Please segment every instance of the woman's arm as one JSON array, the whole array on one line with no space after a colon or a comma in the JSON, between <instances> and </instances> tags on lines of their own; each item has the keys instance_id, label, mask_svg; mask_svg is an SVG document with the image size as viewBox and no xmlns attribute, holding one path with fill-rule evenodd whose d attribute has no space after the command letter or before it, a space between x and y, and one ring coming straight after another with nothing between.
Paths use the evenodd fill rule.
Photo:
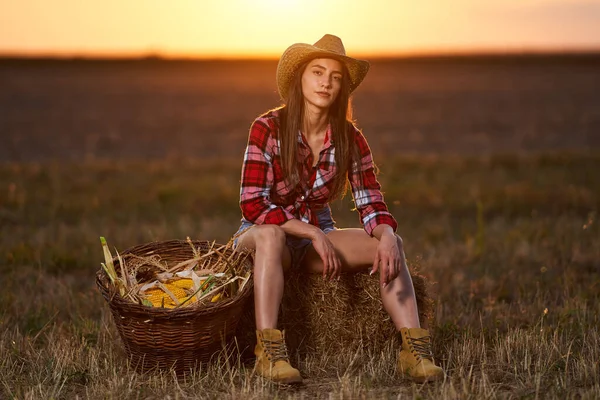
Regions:
<instances>
[{"instance_id":1,"label":"woman's arm","mask_svg":"<svg viewBox=\"0 0 600 400\"><path fill-rule=\"evenodd\" d=\"M388 225L394 233L397 228L397 222L388 210L381 191L381 186L376 177L371 151L365 138L360 131L355 129L355 141L358 151L361 160L355 160L349 170L348 175L356 208L360 216L360 220L363 225L365 230L370 236L374 236L374 229L378 226L384 224Z\"/></svg>"},{"instance_id":2,"label":"woman's arm","mask_svg":"<svg viewBox=\"0 0 600 400\"><path fill-rule=\"evenodd\" d=\"M376 178L373 161L370 149L366 140L360 131L356 130L356 141L361 159L353 165L349 173L349 178L356 207L360 215L360 218L366 232L379 240L376 256L373 262L372 274L379 271L380 275L380 283L384 287L397 276L401 266L406 264L401 240L395 233L398 224L389 211L381 193L381 186Z\"/></svg>"},{"instance_id":3,"label":"woman's arm","mask_svg":"<svg viewBox=\"0 0 600 400\"><path fill-rule=\"evenodd\" d=\"M321 232L320 228L308 223L302 221L298 219L290 219L281 225L281 227L285 233L297 237L304 238L312 240L315 240Z\"/></svg>"},{"instance_id":4,"label":"woman's arm","mask_svg":"<svg viewBox=\"0 0 600 400\"><path fill-rule=\"evenodd\" d=\"M248 142L245 152L241 175L240 206L243 217L250 222L257 224L272 224L281 225L290 219L294 219L293 215L283 208L272 203L270 199L270 195L274 182L273 162L276 139L273 135L272 129L267 118L258 118L251 126Z\"/></svg>"}]
</instances>

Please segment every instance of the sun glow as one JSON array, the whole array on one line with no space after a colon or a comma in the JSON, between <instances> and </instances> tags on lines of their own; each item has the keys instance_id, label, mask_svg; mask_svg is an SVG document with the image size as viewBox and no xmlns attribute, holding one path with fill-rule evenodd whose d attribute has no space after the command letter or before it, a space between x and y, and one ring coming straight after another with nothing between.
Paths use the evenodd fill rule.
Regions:
<instances>
[{"instance_id":1,"label":"sun glow","mask_svg":"<svg viewBox=\"0 0 600 400\"><path fill-rule=\"evenodd\" d=\"M255 0L251 3L259 7L263 7L268 9L279 8L279 9L286 8L294 8L299 6L302 4L307 5L305 4L310 2L305 0L304 1L296 0ZM249 4L247 0L240 1L246 5Z\"/></svg>"},{"instance_id":2,"label":"sun glow","mask_svg":"<svg viewBox=\"0 0 600 400\"><path fill-rule=\"evenodd\" d=\"M0 0L0 53L24 53L76 55L135 55L151 53L172 56L235 57L278 57L287 46L298 42L313 43L327 33L342 37L349 55L390 55L415 52L490 49L511 49L581 46L598 47L597 22L600 6L588 0L530 0L525 6L519 0L492 0L484 3L471 0L413 2L401 0L178 0L173 2L140 0L91 0L83 2L79 0L25 0L20 2Z\"/></svg>"},{"instance_id":3,"label":"sun glow","mask_svg":"<svg viewBox=\"0 0 600 400\"><path fill-rule=\"evenodd\" d=\"M278 56L287 46L297 42L313 43L326 33L336 34L342 36L338 26L342 20L339 10L345 5L344 0L230 0L226 2L217 2L211 3L209 11L203 2L189 2L187 7L194 8L189 13L202 19L203 28L211 31L210 37L203 38L198 36L189 38L204 47L211 46L216 54L231 51L239 55L260 56ZM210 13L214 18L207 19L202 17ZM228 49L224 49L222 45L224 42L228 43Z\"/></svg>"}]
</instances>

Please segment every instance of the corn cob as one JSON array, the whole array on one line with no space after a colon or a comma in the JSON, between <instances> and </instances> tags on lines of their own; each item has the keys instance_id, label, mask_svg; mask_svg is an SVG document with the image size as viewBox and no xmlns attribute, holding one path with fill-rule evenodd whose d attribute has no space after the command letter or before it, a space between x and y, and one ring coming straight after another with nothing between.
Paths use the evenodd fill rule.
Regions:
<instances>
[{"instance_id":1,"label":"corn cob","mask_svg":"<svg viewBox=\"0 0 600 400\"><path fill-rule=\"evenodd\" d=\"M178 279L175 279L168 282L167 284L183 289L193 289L194 287L194 283L192 279L186 278L182 278Z\"/></svg>"},{"instance_id":2,"label":"corn cob","mask_svg":"<svg viewBox=\"0 0 600 400\"><path fill-rule=\"evenodd\" d=\"M160 307L163 303L165 308L173 308L177 305L170 296L161 289L157 287L146 290L143 294L145 298L151 302L154 307ZM184 289L177 286L171 283L163 285L181 302L189 297L187 293ZM196 299L191 299L192 302Z\"/></svg>"}]
</instances>

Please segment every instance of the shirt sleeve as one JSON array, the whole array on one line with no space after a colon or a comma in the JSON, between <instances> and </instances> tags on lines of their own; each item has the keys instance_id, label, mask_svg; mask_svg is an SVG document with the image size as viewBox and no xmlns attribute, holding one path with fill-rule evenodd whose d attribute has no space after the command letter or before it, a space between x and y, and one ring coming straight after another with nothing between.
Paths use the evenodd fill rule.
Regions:
<instances>
[{"instance_id":1,"label":"shirt sleeve","mask_svg":"<svg viewBox=\"0 0 600 400\"><path fill-rule=\"evenodd\" d=\"M397 228L397 223L395 219L388 210L381 191L381 186L376 177L371 151L365 138L359 130L354 128L355 132L355 142L357 147L360 160L353 162L349 169L348 176L351 186L354 203L359 214L361 223L364 227L365 231L372 237L374 228L381 224L386 224L392 227L395 232ZM362 175L362 183L360 178Z\"/></svg>"},{"instance_id":2,"label":"shirt sleeve","mask_svg":"<svg viewBox=\"0 0 600 400\"><path fill-rule=\"evenodd\" d=\"M244 218L255 224L273 224L280 225L293 218L292 214L283 208L272 203L270 199L270 195L274 180L273 165L274 148L276 141L272 134L272 129L267 121L263 119L257 119L251 126L247 145L242 166L240 196L240 207Z\"/></svg>"}]
</instances>

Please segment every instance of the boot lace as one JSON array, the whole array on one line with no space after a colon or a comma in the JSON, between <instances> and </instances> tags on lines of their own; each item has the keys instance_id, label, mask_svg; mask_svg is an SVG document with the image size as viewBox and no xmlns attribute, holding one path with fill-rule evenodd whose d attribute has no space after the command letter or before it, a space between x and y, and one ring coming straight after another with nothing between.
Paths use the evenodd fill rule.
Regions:
<instances>
[{"instance_id":1,"label":"boot lace","mask_svg":"<svg viewBox=\"0 0 600 400\"><path fill-rule=\"evenodd\" d=\"M270 340L263 337L263 343L265 351L270 361L274 363L279 360L288 361L289 357L288 356L287 349L285 343L283 339L275 340Z\"/></svg>"},{"instance_id":2,"label":"boot lace","mask_svg":"<svg viewBox=\"0 0 600 400\"><path fill-rule=\"evenodd\" d=\"M429 360L433 361L433 354L431 348L431 340L429 336L424 336L420 338L410 338L411 345L413 354L421 358L429 359Z\"/></svg>"}]
</instances>

